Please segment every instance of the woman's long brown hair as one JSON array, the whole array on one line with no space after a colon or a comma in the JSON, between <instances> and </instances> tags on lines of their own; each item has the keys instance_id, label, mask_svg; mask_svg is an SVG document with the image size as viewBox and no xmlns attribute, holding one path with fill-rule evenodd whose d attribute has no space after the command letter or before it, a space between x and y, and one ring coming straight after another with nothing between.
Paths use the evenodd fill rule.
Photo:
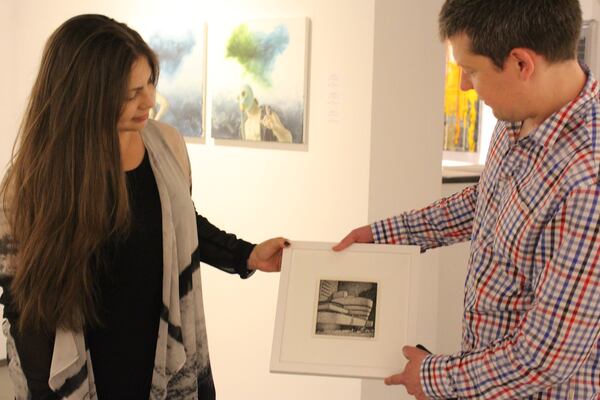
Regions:
<instances>
[{"instance_id":1,"label":"woman's long brown hair","mask_svg":"<svg viewBox=\"0 0 600 400\"><path fill-rule=\"evenodd\" d=\"M101 15L81 15L66 21L50 37L45 47L40 67L19 132L10 166L0 189L4 205L18 251L15 260L15 274L11 287L14 299L20 313L18 328L54 330L58 328L80 331L86 325L96 326L100 323L96 307L96 292L93 269L100 264L102 248L109 238L122 237L128 233L130 224L129 202L124 172L122 172L117 123L124 102L132 65L140 57L146 57L151 67L154 84L158 78L158 65L154 54L137 32L120 23Z\"/></svg>"}]
</instances>

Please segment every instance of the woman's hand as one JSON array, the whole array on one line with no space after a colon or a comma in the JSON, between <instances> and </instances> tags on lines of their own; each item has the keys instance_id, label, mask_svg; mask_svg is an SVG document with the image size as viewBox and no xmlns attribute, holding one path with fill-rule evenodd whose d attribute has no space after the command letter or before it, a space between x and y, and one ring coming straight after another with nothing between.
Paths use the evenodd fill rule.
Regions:
<instances>
[{"instance_id":1,"label":"woman's hand","mask_svg":"<svg viewBox=\"0 0 600 400\"><path fill-rule=\"evenodd\" d=\"M260 270L264 272L277 272L281 270L282 250L290 245L290 242L284 238L280 237L267 240L255 246L248 259L248 269L253 270Z\"/></svg>"}]
</instances>

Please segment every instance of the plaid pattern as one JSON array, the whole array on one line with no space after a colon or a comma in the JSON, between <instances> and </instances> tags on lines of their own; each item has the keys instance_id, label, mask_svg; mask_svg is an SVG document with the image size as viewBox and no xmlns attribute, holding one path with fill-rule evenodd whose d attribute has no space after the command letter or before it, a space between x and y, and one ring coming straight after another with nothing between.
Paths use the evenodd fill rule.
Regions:
<instances>
[{"instance_id":1,"label":"plaid pattern","mask_svg":"<svg viewBox=\"0 0 600 400\"><path fill-rule=\"evenodd\" d=\"M420 245L423 250L471 239L469 266L465 287L462 346L459 354L427 356L421 367L421 383L430 398L493 399L600 399L600 206L599 168L600 164L599 113L599 83L588 73L588 79L580 96L551 116L526 138L517 139L521 124L499 122L496 127L486 164L479 184L424 208L374 223L372 228L376 242Z\"/></svg>"}]
</instances>

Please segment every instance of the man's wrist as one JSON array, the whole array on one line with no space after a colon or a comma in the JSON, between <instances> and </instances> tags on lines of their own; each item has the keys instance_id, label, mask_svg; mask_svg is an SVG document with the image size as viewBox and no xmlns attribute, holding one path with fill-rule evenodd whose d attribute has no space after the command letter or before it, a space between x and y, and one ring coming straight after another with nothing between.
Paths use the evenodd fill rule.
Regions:
<instances>
[{"instance_id":1,"label":"man's wrist","mask_svg":"<svg viewBox=\"0 0 600 400\"><path fill-rule=\"evenodd\" d=\"M447 368L449 357L442 355L427 355L421 364L420 375L419 373L421 385L425 394L432 399L446 399L455 398L456 394L453 382Z\"/></svg>"}]
</instances>

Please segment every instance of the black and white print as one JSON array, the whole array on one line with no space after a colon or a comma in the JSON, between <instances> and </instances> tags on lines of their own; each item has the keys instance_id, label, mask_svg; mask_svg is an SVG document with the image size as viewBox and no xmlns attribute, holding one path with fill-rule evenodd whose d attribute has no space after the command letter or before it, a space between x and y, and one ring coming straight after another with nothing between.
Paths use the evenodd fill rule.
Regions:
<instances>
[{"instance_id":1,"label":"black and white print","mask_svg":"<svg viewBox=\"0 0 600 400\"><path fill-rule=\"evenodd\" d=\"M375 336L376 318L377 283L373 282L330 280L320 280L319 284L317 316L316 320L315 333L319 335L372 338Z\"/></svg>"}]
</instances>

